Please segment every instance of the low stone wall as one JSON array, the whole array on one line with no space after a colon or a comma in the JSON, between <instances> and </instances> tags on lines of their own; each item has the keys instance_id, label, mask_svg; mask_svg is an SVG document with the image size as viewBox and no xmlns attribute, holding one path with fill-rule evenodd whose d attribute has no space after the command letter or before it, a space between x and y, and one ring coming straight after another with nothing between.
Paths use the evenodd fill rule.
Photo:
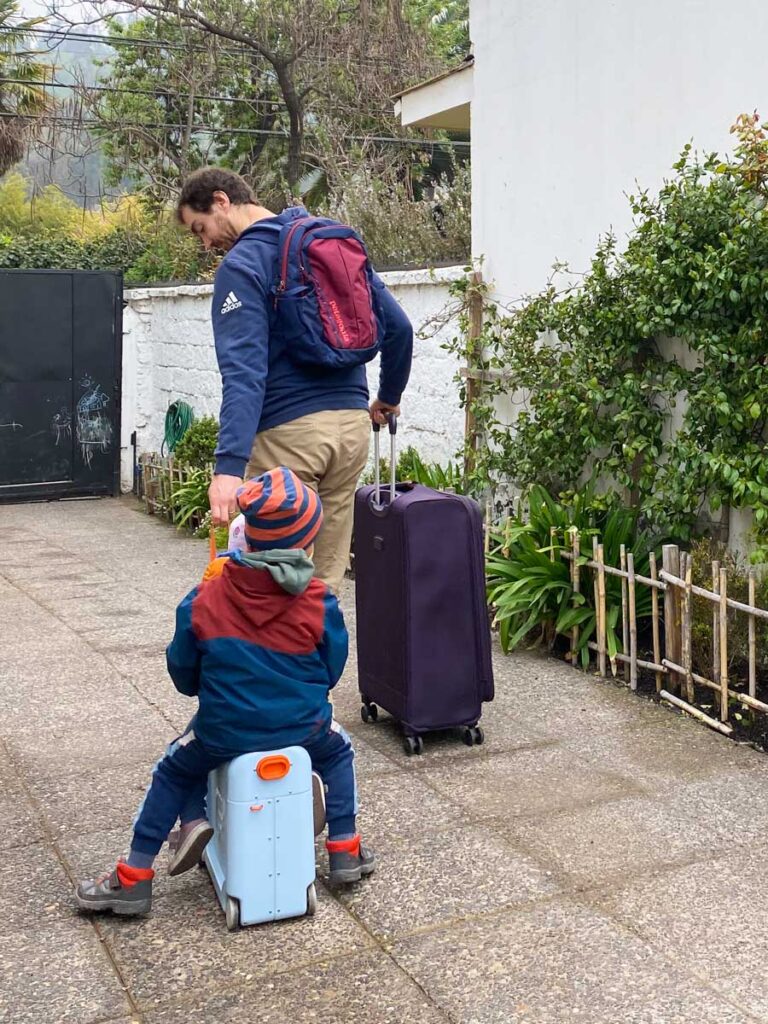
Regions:
<instances>
[{"instance_id":1,"label":"low stone wall","mask_svg":"<svg viewBox=\"0 0 768 1024\"><path fill-rule=\"evenodd\" d=\"M177 398L188 402L199 416L210 414L218 417L221 397L221 384L215 357L210 319L211 285L182 285L173 287L132 289L125 291L127 305L124 314L121 483L123 490L131 490L133 453L130 436L135 432L137 452L159 450L162 443L166 410ZM462 445L464 420L454 377L459 369L457 359L442 349L441 344L455 332L457 326L449 323L431 337L418 338L418 332L448 304L450 283L463 276L462 268L384 273L383 279L408 314L417 333L411 378L403 399L400 444L412 444L426 460L447 462ZM370 390L375 391L379 365L377 360L369 366Z\"/></svg>"}]
</instances>

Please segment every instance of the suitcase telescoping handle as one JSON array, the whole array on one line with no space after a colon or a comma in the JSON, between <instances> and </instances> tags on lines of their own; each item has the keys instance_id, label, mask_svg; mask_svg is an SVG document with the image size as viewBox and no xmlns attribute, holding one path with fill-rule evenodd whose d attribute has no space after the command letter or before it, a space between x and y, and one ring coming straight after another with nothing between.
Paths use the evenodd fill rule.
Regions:
<instances>
[{"instance_id":1,"label":"suitcase telescoping handle","mask_svg":"<svg viewBox=\"0 0 768 1024\"><path fill-rule=\"evenodd\" d=\"M390 438L390 470L391 476L390 503L396 499L396 474L397 458L396 447L397 417L392 413L386 413ZM374 434L375 488L375 503L377 507L381 508L380 453L380 424L375 421L372 425Z\"/></svg>"}]
</instances>

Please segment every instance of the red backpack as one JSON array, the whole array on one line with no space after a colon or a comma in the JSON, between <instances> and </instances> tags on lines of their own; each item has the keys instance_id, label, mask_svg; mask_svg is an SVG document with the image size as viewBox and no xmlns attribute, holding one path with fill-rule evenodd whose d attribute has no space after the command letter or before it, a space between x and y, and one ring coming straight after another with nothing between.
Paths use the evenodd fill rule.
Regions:
<instances>
[{"instance_id":1,"label":"red backpack","mask_svg":"<svg viewBox=\"0 0 768 1024\"><path fill-rule=\"evenodd\" d=\"M378 352L385 320L379 294L381 286L376 284L364 242L352 228L329 219L306 215L292 220L281 229L278 245L279 263L279 278L273 292L278 319L292 357L298 364L340 369L369 362Z\"/></svg>"}]
</instances>

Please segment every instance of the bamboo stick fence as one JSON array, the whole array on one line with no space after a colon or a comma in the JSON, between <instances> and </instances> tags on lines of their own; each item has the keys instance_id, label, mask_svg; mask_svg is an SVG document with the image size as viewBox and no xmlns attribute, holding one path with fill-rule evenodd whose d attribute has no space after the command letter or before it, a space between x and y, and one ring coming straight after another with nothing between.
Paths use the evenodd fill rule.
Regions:
<instances>
[{"instance_id":1,"label":"bamboo stick fence","mask_svg":"<svg viewBox=\"0 0 768 1024\"><path fill-rule=\"evenodd\" d=\"M768 610L755 606L756 577L753 569L749 575L749 602L745 604L728 596L728 573L716 562L712 565L712 590L692 584L692 557L674 545L664 545L662 555L662 569L658 569L656 556L651 552L648 577L635 572L634 555L622 548L619 568L606 564L603 546L594 536L591 560L583 561L579 532L570 530L559 554L570 563L570 575L575 595L583 592L585 570L591 572L596 612L596 639L586 645L595 655L599 675L607 676L607 631L606 576L613 576L621 579L621 628L623 649L615 657L631 690L637 690L639 669L653 672L659 697L728 736L734 731L729 721L731 700L761 713L768 713L768 704L757 698L757 621L768 621ZM711 677L692 671L693 597L708 601L712 607L713 636ZM733 690L729 680L729 609L748 616L748 679L746 692ZM638 587L651 588L651 635L652 661L638 656L637 600ZM693 705L696 685L715 692L719 713L717 719ZM575 664L580 627L574 626L570 638L571 661Z\"/></svg>"},{"instance_id":2,"label":"bamboo stick fence","mask_svg":"<svg viewBox=\"0 0 768 1024\"><path fill-rule=\"evenodd\" d=\"M144 501L147 513L151 515L158 515L175 524L178 517L173 501L173 496L180 486L186 483L190 472L189 468L176 462L172 456L163 456L155 452L146 452L138 456L137 493L139 498ZM214 472L211 465L209 476ZM194 522L190 525L197 526L199 522Z\"/></svg>"}]
</instances>

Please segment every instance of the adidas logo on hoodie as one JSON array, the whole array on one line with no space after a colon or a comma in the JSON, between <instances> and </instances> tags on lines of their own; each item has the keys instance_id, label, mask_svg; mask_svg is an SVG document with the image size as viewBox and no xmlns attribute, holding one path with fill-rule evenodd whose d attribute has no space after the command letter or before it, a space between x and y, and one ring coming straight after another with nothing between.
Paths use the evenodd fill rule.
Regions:
<instances>
[{"instance_id":1,"label":"adidas logo on hoodie","mask_svg":"<svg viewBox=\"0 0 768 1024\"><path fill-rule=\"evenodd\" d=\"M230 291L221 308L221 314L225 314L241 307L242 303L237 297L233 291Z\"/></svg>"}]
</instances>

